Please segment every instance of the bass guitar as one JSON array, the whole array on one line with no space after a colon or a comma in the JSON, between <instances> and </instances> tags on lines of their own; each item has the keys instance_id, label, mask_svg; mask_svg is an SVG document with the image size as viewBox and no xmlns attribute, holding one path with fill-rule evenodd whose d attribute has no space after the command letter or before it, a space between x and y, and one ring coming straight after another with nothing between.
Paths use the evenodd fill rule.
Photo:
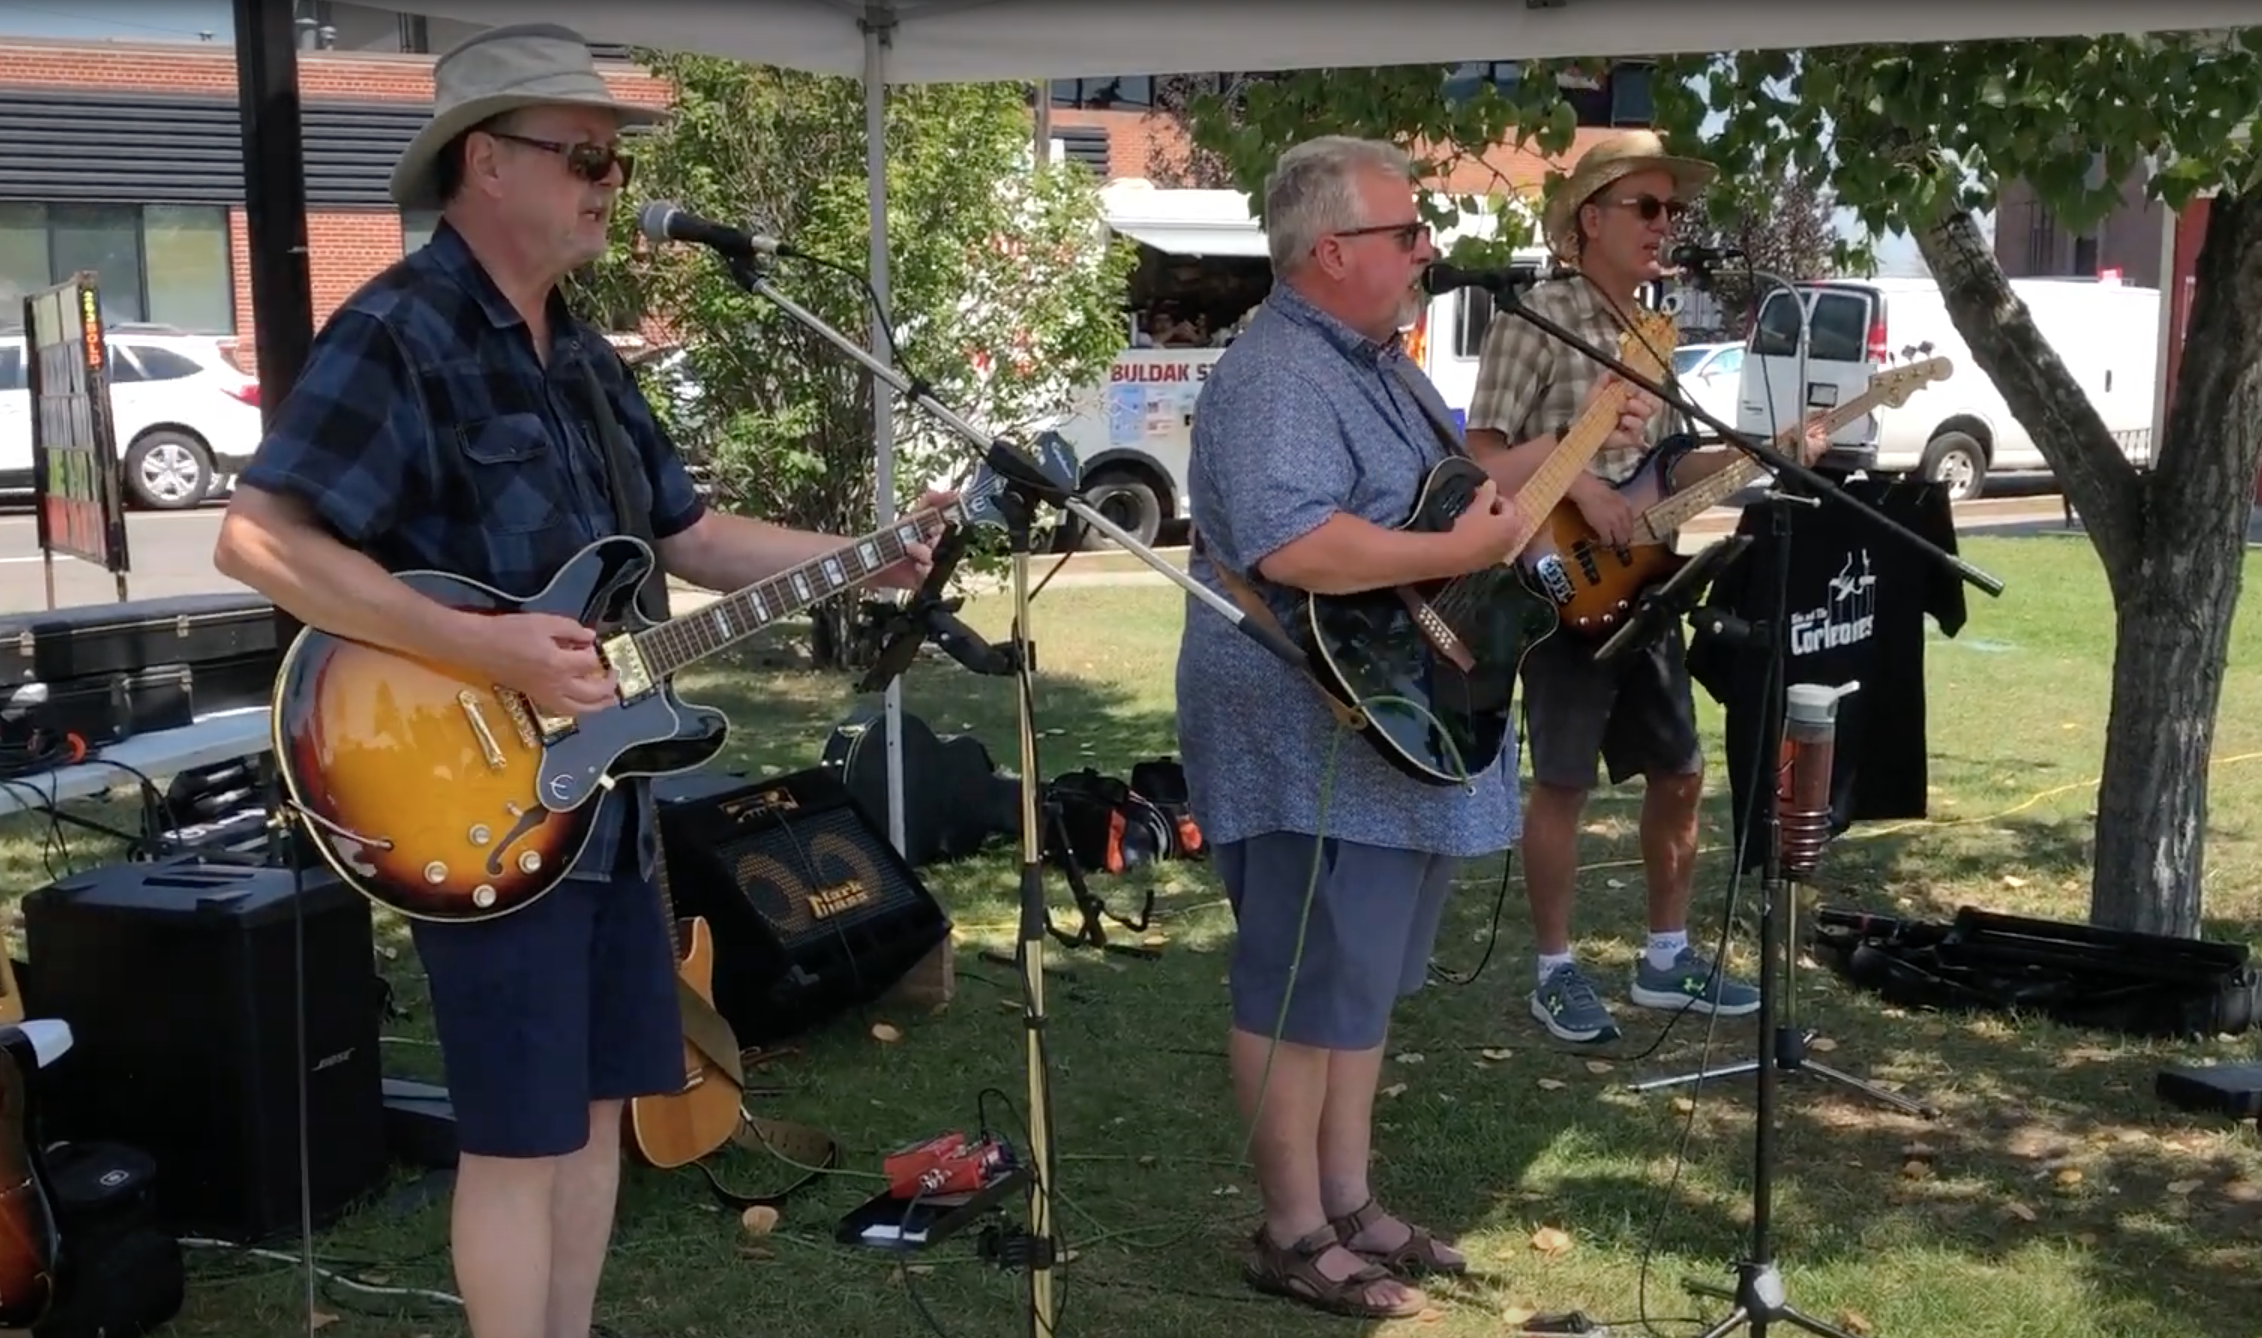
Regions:
<instances>
[{"instance_id":1,"label":"bass guitar","mask_svg":"<svg viewBox=\"0 0 2262 1338\"><path fill-rule=\"evenodd\" d=\"M615 679L616 702L577 719L549 716L521 693L470 671L305 628L291 643L278 673L272 707L273 750L288 794L327 864L365 897L410 917L443 922L489 920L523 908L557 885L585 849L601 804L591 802L625 778L697 769L721 750L730 726L720 711L684 702L671 683L677 673L903 560L909 544L930 542L950 523L1003 525L995 499L1003 483L985 466L951 504L907 514L887 527L680 616L655 624L637 612L634 595L657 562L651 547L633 536L606 537L580 550L541 591L523 597L440 571L409 572L399 579L446 606L486 614L544 612L570 617L595 631L597 651Z\"/></svg>"},{"instance_id":2,"label":"bass guitar","mask_svg":"<svg viewBox=\"0 0 2262 1338\"><path fill-rule=\"evenodd\" d=\"M1361 715L1360 733L1394 767L1417 781L1440 786L1465 785L1497 761L1510 726L1514 686L1524 655L1557 626L1556 604L1517 563L1507 562L1453 579L1345 595L1307 596L1303 628L1311 664L1323 690ZM1535 531L1617 426L1633 387L1614 381L1569 427L1510 503ZM1464 455L1454 455L1432 468L1401 531L1438 532L1450 530L1488 476L1482 467ZM1620 337L1617 357L1636 371L1660 379L1677 335L1669 315L1644 310Z\"/></svg>"},{"instance_id":3,"label":"bass guitar","mask_svg":"<svg viewBox=\"0 0 2262 1338\"><path fill-rule=\"evenodd\" d=\"M1672 543L1679 528L1733 495L1765 471L1763 464L1747 456L1679 492L1671 491L1666 450L1653 451L1635 474L1615 486L1637 514L1632 541L1621 549L1604 543L1574 502L1557 503L1520 560L1552 598L1564 629L1581 640L1606 640L1636 610L1645 591L1670 579L1690 559L1676 552ZM1953 375L1951 359L1932 357L1875 373L1863 393L1828 412L1822 423L1832 433L1879 407L1899 407L1921 388ZM1804 422L1785 429L1773 441L1776 451L1796 456L1808 430Z\"/></svg>"}]
</instances>

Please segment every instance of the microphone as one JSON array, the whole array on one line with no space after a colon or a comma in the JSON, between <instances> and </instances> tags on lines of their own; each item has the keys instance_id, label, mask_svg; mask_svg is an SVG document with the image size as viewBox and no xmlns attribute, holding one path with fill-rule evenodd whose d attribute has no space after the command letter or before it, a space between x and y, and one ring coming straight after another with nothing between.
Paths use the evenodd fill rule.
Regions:
<instances>
[{"instance_id":1,"label":"microphone","mask_svg":"<svg viewBox=\"0 0 2262 1338\"><path fill-rule=\"evenodd\" d=\"M1515 264L1502 269L1468 270L1442 262L1434 262L1425 269L1421 285L1427 294L1434 296L1465 288L1479 288L1494 293L1532 287L1545 277L1544 266L1532 263Z\"/></svg>"},{"instance_id":2,"label":"microphone","mask_svg":"<svg viewBox=\"0 0 2262 1338\"><path fill-rule=\"evenodd\" d=\"M793 256L801 254L787 243L702 218L682 209L672 201L656 200L643 205L638 215L639 229L646 237L656 242L675 241L705 245L727 256L742 258L761 256Z\"/></svg>"},{"instance_id":3,"label":"microphone","mask_svg":"<svg viewBox=\"0 0 2262 1338\"><path fill-rule=\"evenodd\" d=\"M1744 258L1746 253L1740 248L1689 243L1682 243L1671 246L1666 257L1668 265L1673 268L1702 272L1725 260Z\"/></svg>"}]
</instances>

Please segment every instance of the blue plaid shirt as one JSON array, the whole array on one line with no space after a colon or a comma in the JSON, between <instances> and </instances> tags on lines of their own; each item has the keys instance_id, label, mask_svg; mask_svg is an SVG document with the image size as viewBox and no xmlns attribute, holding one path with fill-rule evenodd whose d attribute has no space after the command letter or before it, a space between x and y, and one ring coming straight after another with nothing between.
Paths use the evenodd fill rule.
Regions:
<instances>
[{"instance_id":1,"label":"blue plaid shirt","mask_svg":"<svg viewBox=\"0 0 2262 1338\"><path fill-rule=\"evenodd\" d=\"M642 469L627 481L633 507L648 511L656 538L688 529L705 510L690 477L620 358L594 328L572 317L555 292L550 306L551 358L544 367L523 321L455 231L443 222L426 246L377 275L332 316L314 342L301 377L282 402L242 484L303 499L340 539L393 571L436 569L521 595L537 592L586 544L617 531L602 441L588 413L583 361L594 369L615 418L641 456ZM647 783L614 787L572 877L604 880L616 877L633 830L639 870L649 876L657 850L656 834L634 817L645 809Z\"/></svg>"}]
</instances>

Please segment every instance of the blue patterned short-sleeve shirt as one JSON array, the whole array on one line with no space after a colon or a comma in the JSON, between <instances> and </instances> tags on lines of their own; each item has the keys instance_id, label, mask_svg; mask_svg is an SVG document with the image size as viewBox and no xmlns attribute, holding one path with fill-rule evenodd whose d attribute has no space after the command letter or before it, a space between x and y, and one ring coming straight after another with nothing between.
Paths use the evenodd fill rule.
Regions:
<instances>
[{"instance_id":1,"label":"blue patterned short-sleeve shirt","mask_svg":"<svg viewBox=\"0 0 2262 1338\"><path fill-rule=\"evenodd\" d=\"M427 245L391 266L352 296L325 324L240 483L302 500L337 537L394 572L437 569L525 597L535 594L586 544L617 532L610 479L582 368L594 371L611 413L637 451L641 468L624 480L631 509L647 512L656 539L688 530L705 509L686 468L615 351L552 294L550 359L539 359L524 321L452 227L443 223ZM614 876L649 787L639 782L615 787L571 876L603 880ZM648 824L637 824L639 867L650 871L657 845Z\"/></svg>"},{"instance_id":2,"label":"blue patterned short-sleeve shirt","mask_svg":"<svg viewBox=\"0 0 2262 1338\"><path fill-rule=\"evenodd\" d=\"M1292 633L1305 596L1257 576L1258 562L1342 511L1394 528L1411 512L1426 474L1446 453L1429 415L1446 416L1443 400L1396 342L1378 346L1312 305L1286 284L1277 284L1250 324L1218 360L1195 405L1189 484L1193 523L1202 540L1189 572L1222 595L1213 562L1246 579ZM1427 786L1395 770L1360 736L1345 736L1310 681L1199 601L1189 598L1176 680L1178 734L1195 814L1207 840L1224 843L1282 830L1456 857L1490 854L1514 843L1518 821L1513 746L1468 788ZM1320 785L1332 751L1335 769L1323 821Z\"/></svg>"}]
</instances>

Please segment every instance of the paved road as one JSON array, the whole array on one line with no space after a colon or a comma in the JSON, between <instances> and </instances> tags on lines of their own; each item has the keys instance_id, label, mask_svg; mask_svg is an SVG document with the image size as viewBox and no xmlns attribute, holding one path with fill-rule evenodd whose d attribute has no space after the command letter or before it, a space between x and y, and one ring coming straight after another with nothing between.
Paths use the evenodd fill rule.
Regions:
<instances>
[{"instance_id":1,"label":"paved road","mask_svg":"<svg viewBox=\"0 0 2262 1338\"><path fill-rule=\"evenodd\" d=\"M212 569L211 553L221 514L215 507L191 512L129 514L128 545L133 567L128 576L128 596L137 599L244 589ZM43 568L32 517L20 514L0 515L0 613L34 611L47 607ZM2055 496L1981 499L1958 507L1959 528L1971 530L2058 520L2062 508ZM58 558L54 566L57 606L109 602L116 598L111 576L86 563ZM1080 554L1060 576L1061 583L1117 583L1125 579L1157 579L1123 554ZM1721 507L1691 526L1692 535L1732 530L1734 511ZM697 593L687 592L686 608L701 602Z\"/></svg>"}]
</instances>

